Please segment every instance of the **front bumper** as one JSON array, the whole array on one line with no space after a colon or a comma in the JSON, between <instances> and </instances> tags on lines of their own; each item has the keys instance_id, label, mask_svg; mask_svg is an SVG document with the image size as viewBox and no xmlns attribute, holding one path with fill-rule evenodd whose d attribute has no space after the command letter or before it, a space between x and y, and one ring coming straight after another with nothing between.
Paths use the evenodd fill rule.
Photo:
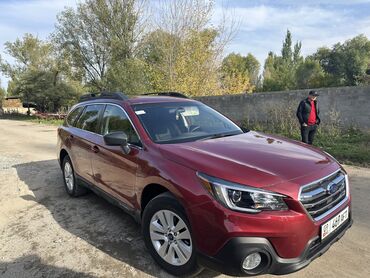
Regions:
<instances>
[{"instance_id":1,"label":"front bumper","mask_svg":"<svg viewBox=\"0 0 370 278\"><path fill-rule=\"evenodd\" d=\"M327 251L332 244L339 240L352 225L353 222L351 214L349 218L337 231L321 242L320 238L316 237L310 240L300 257L287 259L279 257L272 245L266 238L258 237L237 237L230 239L218 253L213 257L207 256L203 254L199 254L199 263L204 266L218 271L225 274L236 276L248 276L271 273L272 274L286 274L297 271L305 267L312 261ZM245 257L254 252L259 252L263 254L264 266L255 271L247 272L243 270L242 263Z\"/></svg>"}]
</instances>

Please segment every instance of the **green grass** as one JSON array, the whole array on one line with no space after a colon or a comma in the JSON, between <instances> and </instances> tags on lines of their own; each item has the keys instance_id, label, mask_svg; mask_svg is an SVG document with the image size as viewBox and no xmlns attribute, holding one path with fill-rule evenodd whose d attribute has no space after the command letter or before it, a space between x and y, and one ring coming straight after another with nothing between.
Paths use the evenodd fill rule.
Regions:
<instances>
[{"instance_id":1,"label":"green grass","mask_svg":"<svg viewBox=\"0 0 370 278\"><path fill-rule=\"evenodd\" d=\"M30 116L22 114L16 114L12 113L14 114L5 114L0 116L0 119L4 119L15 120L25 121L37 123L41 124L54 125L58 126L62 124L64 120L52 119L43 119L37 118L37 117L32 115Z\"/></svg>"},{"instance_id":2,"label":"green grass","mask_svg":"<svg viewBox=\"0 0 370 278\"><path fill-rule=\"evenodd\" d=\"M367 167L370 167L370 133L361 132L360 130L351 129L346 131L342 131L338 136L332 137L321 132L318 135L316 139L315 145L321 147L336 158L342 163L355 165Z\"/></svg>"}]
</instances>

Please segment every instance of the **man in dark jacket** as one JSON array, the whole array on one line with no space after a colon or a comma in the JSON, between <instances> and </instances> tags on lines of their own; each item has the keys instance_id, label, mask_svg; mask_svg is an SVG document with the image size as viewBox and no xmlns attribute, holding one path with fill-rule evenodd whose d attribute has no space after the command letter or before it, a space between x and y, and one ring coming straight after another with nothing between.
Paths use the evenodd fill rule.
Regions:
<instances>
[{"instance_id":1,"label":"man in dark jacket","mask_svg":"<svg viewBox=\"0 0 370 278\"><path fill-rule=\"evenodd\" d=\"M301 127L301 132L302 142L309 144L313 143L314 136L318 126L320 123L319 113L319 109L317 99L319 95L316 91L310 91L308 97L300 102L297 111L297 116L299 120Z\"/></svg>"}]
</instances>

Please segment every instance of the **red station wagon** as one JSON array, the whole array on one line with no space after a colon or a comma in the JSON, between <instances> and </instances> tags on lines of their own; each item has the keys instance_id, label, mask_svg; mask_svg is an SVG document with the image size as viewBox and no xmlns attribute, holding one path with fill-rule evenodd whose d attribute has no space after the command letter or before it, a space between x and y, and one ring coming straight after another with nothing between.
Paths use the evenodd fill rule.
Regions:
<instances>
[{"instance_id":1,"label":"red station wagon","mask_svg":"<svg viewBox=\"0 0 370 278\"><path fill-rule=\"evenodd\" d=\"M78 196L90 189L106 198L129 213L141 224L143 237L148 250L158 264L169 273L179 276L197 274L204 266L229 275L249 276L269 273L274 274L284 274L299 270L321 255L346 232L352 223L349 186L347 174L338 162L328 154L316 148L296 141L252 131L243 130L226 117L200 102L189 99L178 93L166 92L151 96L141 96L130 98L121 93L86 94L71 110L64 123L58 130L58 153L67 193L72 196Z\"/></svg>"}]
</instances>

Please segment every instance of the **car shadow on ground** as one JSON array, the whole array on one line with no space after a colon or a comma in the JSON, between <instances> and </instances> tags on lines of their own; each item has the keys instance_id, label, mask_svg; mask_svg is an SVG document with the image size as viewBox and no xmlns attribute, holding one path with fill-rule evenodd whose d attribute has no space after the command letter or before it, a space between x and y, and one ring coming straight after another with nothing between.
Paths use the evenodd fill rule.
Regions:
<instances>
[{"instance_id":1,"label":"car shadow on ground","mask_svg":"<svg viewBox=\"0 0 370 278\"><path fill-rule=\"evenodd\" d=\"M70 269L59 267L49 265L42 262L41 258L36 255L30 255L26 256L20 257L10 262L0 262L0 277L5 278L15 278L13 277L22 278L31 277L25 272L32 273L32 277L46 277L85 278L94 278L94 276L89 274L84 273L76 272ZM47 276L43 276L41 275L47 272Z\"/></svg>"},{"instance_id":2,"label":"car shadow on ground","mask_svg":"<svg viewBox=\"0 0 370 278\"><path fill-rule=\"evenodd\" d=\"M90 244L112 257L150 275L162 277L169 277L169 275L157 266L146 249L142 238L139 225L135 222L133 218L118 208L101 198L92 193L86 195L78 198L69 197L65 191L61 170L57 160L45 160L14 165L20 180L24 182L33 193L20 196L25 200L32 202L36 202L46 207L57 223L65 230ZM208 270L204 270L198 277L216 277L219 273Z\"/></svg>"}]
</instances>

